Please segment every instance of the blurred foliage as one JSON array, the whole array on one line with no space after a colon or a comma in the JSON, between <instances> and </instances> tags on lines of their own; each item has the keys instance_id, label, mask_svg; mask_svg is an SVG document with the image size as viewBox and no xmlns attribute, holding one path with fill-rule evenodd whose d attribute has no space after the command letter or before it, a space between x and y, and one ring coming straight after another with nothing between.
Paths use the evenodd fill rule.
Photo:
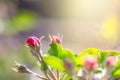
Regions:
<instances>
[{"instance_id":1,"label":"blurred foliage","mask_svg":"<svg viewBox=\"0 0 120 80\"><path fill-rule=\"evenodd\" d=\"M17 73L13 73L15 72L12 70L14 60L19 61L21 61L21 63L24 63L30 66L30 68L34 67L34 65L36 62L35 59L34 58L30 58L32 57L28 50L25 50L27 49L23 46L25 45L19 45L21 44L16 45L16 49L14 46L12 49L13 50L7 49L10 47L6 45L10 45L11 44L6 44L6 42L10 42L9 40L4 40L6 41L2 43L4 44L5 42L6 46L8 47L3 48L5 49L0 51L1 54L6 54L3 56L1 56L0 61L0 80L29 80L29 75L27 78L25 75L21 75ZM8 35L12 38L12 36L16 34L17 34L22 31L26 31L32 29L34 26L36 22L37 17L35 13L31 11L25 10L18 10L18 12L16 14L12 15L12 17L8 15L9 17L5 19L2 19L0 16L0 20L3 21L1 24L5 24L6 25L2 27L5 27L4 33L2 34ZM7 1L9 2L10 1L17 2L18 0L0 0L0 2L7 2L2 4L4 4L8 5ZM5 39L9 38L8 37L3 35ZM29 61L30 60L32 59L32 61L35 61L35 62L31 63L33 62ZM14 40L12 39L13 41L14 42ZM11 43L13 44L15 44L13 43ZM9 10L9 7L8 8Z\"/></svg>"},{"instance_id":2,"label":"blurred foliage","mask_svg":"<svg viewBox=\"0 0 120 80\"><path fill-rule=\"evenodd\" d=\"M82 60L84 60L84 56L87 54L88 54L97 58L98 59L99 67L102 67L104 70L105 66L105 59L109 56L116 56L117 58L117 63L114 69L113 69L111 74L113 78L119 77L120 75L120 57L119 59L120 52L119 51L111 50L102 50L94 48L90 48L86 49L82 51L79 53L77 59L76 57L77 65L82 65L82 63L83 65ZM99 72L101 72L100 70Z\"/></svg>"},{"instance_id":3,"label":"blurred foliage","mask_svg":"<svg viewBox=\"0 0 120 80\"><path fill-rule=\"evenodd\" d=\"M19 46L16 50L9 52L7 53L9 53L8 56L7 55L5 59L3 58L4 59L0 59L0 80L29 80L29 77L25 77L27 76L19 73L15 73L12 69L14 60L19 61L22 63L24 63L28 65L29 67L30 65L30 68L34 67L36 62L36 60L31 56L32 54L31 55L28 49L27 51L27 48ZM29 61L31 60L34 62Z\"/></svg>"},{"instance_id":4,"label":"blurred foliage","mask_svg":"<svg viewBox=\"0 0 120 80\"><path fill-rule=\"evenodd\" d=\"M120 60L118 60L117 65L115 69L112 74L113 77L119 77L120 75Z\"/></svg>"},{"instance_id":5,"label":"blurred foliage","mask_svg":"<svg viewBox=\"0 0 120 80\"><path fill-rule=\"evenodd\" d=\"M112 15L108 15L105 19L101 30L102 32L102 37L106 40L111 42L115 42L117 40L118 36L118 20L116 15L114 14Z\"/></svg>"},{"instance_id":6,"label":"blurred foliage","mask_svg":"<svg viewBox=\"0 0 120 80\"><path fill-rule=\"evenodd\" d=\"M29 11L28 11L23 10L19 12L13 17L9 20L8 19L8 23L6 25L6 31L5 29L6 34L7 34L9 35L14 34L18 32L27 30L32 28L32 26L33 28L36 20L34 19L36 19L36 15L33 13Z\"/></svg>"}]
</instances>

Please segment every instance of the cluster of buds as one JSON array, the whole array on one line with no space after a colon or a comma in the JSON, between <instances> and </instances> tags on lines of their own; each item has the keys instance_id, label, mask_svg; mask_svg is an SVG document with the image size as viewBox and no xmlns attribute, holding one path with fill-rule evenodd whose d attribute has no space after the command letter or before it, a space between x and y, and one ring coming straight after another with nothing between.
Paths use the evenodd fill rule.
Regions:
<instances>
[{"instance_id":1,"label":"cluster of buds","mask_svg":"<svg viewBox=\"0 0 120 80\"><path fill-rule=\"evenodd\" d=\"M56 80L56 77L55 76L48 66L44 61L42 56L41 43L41 39L43 38L42 36L39 40L37 37L31 36L33 37L28 37L28 39L26 41L26 46L29 47L31 52L32 52L33 56L35 56L40 63L42 67L43 68L41 68L46 77L46 78L43 77L38 74L35 73L29 69L24 65L21 64L17 62L14 63L14 67L13 70L17 72L24 73L32 74L33 75L42 79L43 80ZM51 39L51 43L54 43L61 44L61 39L60 38L56 36L52 36Z\"/></svg>"},{"instance_id":2,"label":"cluster of buds","mask_svg":"<svg viewBox=\"0 0 120 80\"><path fill-rule=\"evenodd\" d=\"M51 43L54 43L61 44L62 42L60 37L52 35L53 36L49 35L49 37L51 41Z\"/></svg>"},{"instance_id":3,"label":"cluster of buds","mask_svg":"<svg viewBox=\"0 0 120 80\"><path fill-rule=\"evenodd\" d=\"M59 64L58 62L59 65L62 70L63 67L64 73L68 73L67 74L67 76L71 78L71 79L69 79L70 80L73 79L71 80L109 80L111 77L112 69L113 71L117 61L117 57L115 56L106 56L106 58L104 64L102 64L104 67L105 65L104 69L101 68L101 65L100 66L99 63L99 57L94 55L94 56L89 54L89 53L82 56L82 59L78 59L82 61L79 62L82 62L82 66L80 67L82 67L81 72L82 72L81 76L82 75L81 79L77 79L79 78L77 77L76 76L77 71L74 70L78 68L77 66L76 68L76 64L78 66L75 61L71 59L76 59L74 55L72 57L71 53L67 53L66 51L66 54L64 53L64 49L63 47L58 50L57 51L58 47L61 47L62 42L60 37L52 35L53 36L49 35L50 40L51 42L49 51L47 52L49 53L50 50L51 53L55 53L59 52L60 54L58 55L62 56L60 55L64 56L64 58L60 58L59 56L56 56L48 54L50 58L52 57L50 56L55 57L56 57L54 61L57 60L55 61L60 60L58 61L63 62ZM64 75L59 74L58 68L55 68L57 73L56 74L54 73L55 71L51 65L46 62L45 57L47 57L43 55L41 48L41 40L43 37L40 38L40 39L36 37L32 36L33 37L28 37L28 39L26 41L26 46L28 46L34 57L38 60L41 65L41 70L44 74L45 77L43 77L40 75L34 72L29 69L24 65L17 62L14 63L14 67L13 70L17 72L30 74L42 79L43 80L60 80L65 79L63 80L68 80L68 79L64 78L66 76L66 74ZM102 77L98 78L95 77L95 70L96 72L99 68L103 70L106 71ZM51 45L55 45L55 47L51 47ZM70 56L68 57L70 58L65 58L67 57L66 55ZM61 78L60 75L63 77L63 78ZM57 66L57 64L55 65L53 66ZM49 61L47 62L52 62L50 61ZM64 54L62 54L63 52ZM65 54L65 56L63 55ZM48 60L50 60L49 58ZM61 67L60 65L61 64Z\"/></svg>"}]
</instances>

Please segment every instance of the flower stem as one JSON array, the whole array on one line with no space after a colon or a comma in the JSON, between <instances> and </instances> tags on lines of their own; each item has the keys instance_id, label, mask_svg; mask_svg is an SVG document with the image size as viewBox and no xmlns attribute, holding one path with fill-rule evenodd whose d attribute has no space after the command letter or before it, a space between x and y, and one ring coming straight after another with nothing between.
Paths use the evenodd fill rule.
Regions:
<instances>
[{"instance_id":1,"label":"flower stem","mask_svg":"<svg viewBox=\"0 0 120 80\"><path fill-rule=\"evenodd\" d=\"M57 69L56 73L57 77L57 80L59 80L59 71Z\"/></svg>"},{"instance_id":2,"label":"flower stem","mask_svg":"<svg viewBox=\"0 0 120 80\"><path fill-rule=\"evenodd\" d=\"M36 57L40 63L45 63L41 54L42 54L42 51L41 50L40 51L36 51L36 54L38 54L38 55L36 55ZM48 74L53 80L56 80L56 78L55 75L52 72L48 66L47 64L47 68L49 69L47 70L48 72L45 73L48 73ZM46 75L47 78L50 78L47 76L47 74ZM39 56L38 55L39 55Z\"/></svg>"},{"instance_id":3,"label":"flower stem","mask_svg":"<svg viewBox=\"0 0 120 80\"><path fill-rule=\"evenodd\" d=\"M27 69L28 73L37 77L44 80L50 80L46 78L45 78L38 74L34 72L29 69Z\"/></svg>"}]
</instances>

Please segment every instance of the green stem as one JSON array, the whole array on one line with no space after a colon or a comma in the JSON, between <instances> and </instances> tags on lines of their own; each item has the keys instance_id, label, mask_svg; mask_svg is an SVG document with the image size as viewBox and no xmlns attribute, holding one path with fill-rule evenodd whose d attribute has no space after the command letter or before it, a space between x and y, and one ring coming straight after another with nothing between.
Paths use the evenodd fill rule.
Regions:
<instances>
[{"instance_id":1,"label":"green stem","mask_svg":"<svg viewBox=\"0 0 120 80\"><path fill-rule=\"evenodd\" d=\"M59 78L59 80L63 80L66 74L65 71Z\"/></svg>"},{"instance_id":2,"label":"green stem","mask_svg":"<svg viewBox=\"0 0 120 80\"><path fill-rule=\"evenodd\" d=\"M57 75L57 80L59 80L59 71L58 70L56 71Z\"/></svg>"},{"instance_id":3,"label":"green stem","mask_svg":"<svg viewBox=\"0 0 120 80\"><path fill-rule=\"evenodd\" d=\"M41 49L40 51L36 51L38 61L41 63L45 63L41 54L42 54L42 53ZM48 73L48 75L54 80L56 80L56 78L54 74L52 72L48 66L47 64L48 71L47 69ZM39 56L41 58L38 58L38 54ZM45 76L49 78L47 75ZM47 73L47 72L46 71L46 73Z\"/></svg>"}]
</instances>

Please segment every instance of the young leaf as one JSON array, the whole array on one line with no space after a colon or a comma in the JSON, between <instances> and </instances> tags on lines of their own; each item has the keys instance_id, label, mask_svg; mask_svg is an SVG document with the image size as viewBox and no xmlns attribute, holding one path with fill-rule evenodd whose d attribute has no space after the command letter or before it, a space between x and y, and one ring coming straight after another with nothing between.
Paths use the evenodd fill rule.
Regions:
<instances>
[{"instance_id":1,"label":"young leaf","mask_svg":"<svg viewBox=\"0 0 120 80\"><path fill-rule=\"evenodd\" d=\"M56 43L52 43L51 45L50 43L50 49L48 50L48 54L53 56L58 57L58 54L62 52L62 46L61 45Z\"/></svg>"},{"instance_id":2,"label":"young leaf","mask_svg":"<svg viewBox=\"0 0 120 80\"><path fill-rule=\"evenodd\" d=\"M72 52L68 49L63 49L61 53L58 54L58 57L62 59L67 58L69 58L74 64L75 62L75 58Z\"/></svg>"},{"instance_id":3,"label":"young leaf","mask_svg":"<svg viewBox=\"0 0 120 80\"><path fill-rule=\"evenodd\" d=\"M65 59L63 58L68 58L74 63L75 63L75 59L73 54L70 50L66 49L65 48L64 50L60 44L52 43L51 45L50 43L50 48L48 52L49 55L57 57L63 60Z\"/></svg>"},{"instance_id":4,"label":"young leaf","mask_svg":"<svg viewBox=\"0 0 120 80\"><path fill-rule=\"evenodd\" d=\"M54 68L61 71L65 71L65 68L64 68L62 60L59 59L59 58L52 56L43 56L43 58L46 64L47 64L53 68Z\"/></svg>"},{"instance_id":5,"label":"young leaf","mask_svg":"<svg viewBox=\"0 0 120 80\"><path fill-rule=\"evenodd\" d=\"M120 76L120 68L116 69L112 74L112 77L115 78Z\"/></svg>"},{"instance_id":6,"label":"young leaf","mask_svg":"<svg viewBox=\"0 0 120 80\"><path fill-rule=\"evenodd\" d=\"M82 64L83 60L82 62L83 55L84 57L87 53L88 54L92 56L98 56L98 52L99 50L95 48L89 48L87 49L86 49L82 51L79 53L77 59L76 57L76 62L78 65L82 65Z\"/></svg>"},{"instance_id":7,"label":"young leaf","mask_svg":"<svg viewBox=\"0 0 120 80\"><path fill-rule=\"evenodd\" d=\"M108 54L107 55L107 51L103 50L99 50L99 58L98 56L99 65L100 63L102 67L103 65L103 64Z\"/></svg>"},{"instance_id":8,"label":"young leaf","mask_svg":"<svg viewBox=\"0 0 120 80\"><path fill-rule=\"evenodd\" d=\"M116 68L112 71L112 77L115 77L113 78L118 77L120 76L120 58L117 63L117 64Z\"/></svg>"},{"instance_id":9,"label":"young leaf","mask_svg":"<svg viewBox=\"0 0 120 80\"><path fill-rule=\"evenodd\" d=\"M110 56L116 56L120 54L120 52L114 50L110 50L109 53Z\"/></svg>"}]
</instances>

